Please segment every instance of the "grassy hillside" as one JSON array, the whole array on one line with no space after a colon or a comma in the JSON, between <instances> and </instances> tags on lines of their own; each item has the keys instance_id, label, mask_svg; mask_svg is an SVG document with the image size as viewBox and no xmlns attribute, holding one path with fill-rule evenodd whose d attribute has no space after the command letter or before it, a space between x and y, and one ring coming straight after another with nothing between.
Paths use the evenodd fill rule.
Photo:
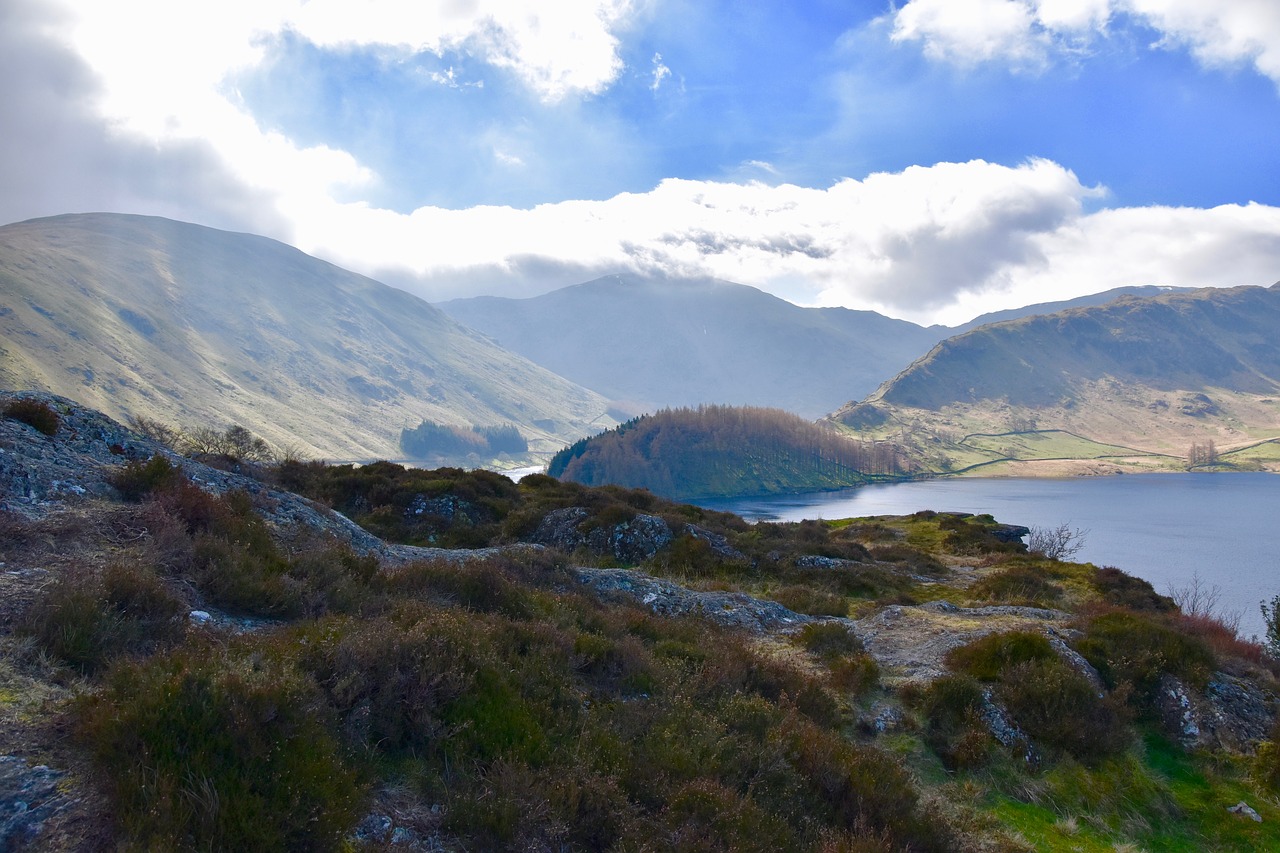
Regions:
<instances>
[{"instance_id":1,"label":"grassy hillside","mask_svg":"<svg viewBox=\"0 0 1280 853\"><path fill-rule=\"evenodd\" d=\"M1275 470L1267 448L1250 449L1280 436L1280 343L1273 331L1280 319L1279 286L1180 292L1145 298L1124 298L1108 304L989 325L946 340L869 397L835 412L829 419L861 438L897 438L925 470L944 472L983 466L982 473L1059 473L1087 471L1186 469L1192 445L1213 444L1224 466ZM1059 439L1063 432L1087 443L1071 449Z\"/></svg>"},{"instance_id":2,"label":"grassy hillside","mask_svg":"<svg viewBox=\"0 0 1280 853\"><path fill-rule=\"evenodd\" d=\"M118 417L141 414L184 425L241 423L277 444L292 443L308 454L342 459L400 456L399 432L428 420L465 429L516 424L535 450L547 453L592 430L611 425L603 398L499 348L413 296L315 259L273 240L154 218L93 213L36 220L0 228L0 384L6 387L43 389L88 403Z\"/></svg>"},{"instance_id":3,"label":"grassy hillside","mask_svg":"<svg viewBox=\"0 0 1280 853\"><path fill-rule=\"evenodd\" d=\"M175 457L78 407L53 400L49 419L30 406L0 419L7 484L15 475L46 500L0 492L5 572L0 575L0 715L9 777L26 786L15 821L32 849L742 851L1268 850L1280 847L1280 729L1274 724L1278 665L1204 609L1188 613L1123 571L1044 558L988 517L932 513L827 522L755 524L627 489L586 487L535 474L517 484L492 473L291 463L240 476ZM321 505L344 509L378 534L411 544L379 548ZM412 544L490 546L484 550L413 549ZM1244 801L1262 820L1227 810Z\"/></svg>"},{"instance_id":4,"label":"grassy hillside","mask_svg":"<svg viewBox=\"0 0 1280 853\"><path fill-rule=\"evenodd\" d=\"M493 337L499 344L612 399L634 412L707 404L724 404L777 407L816 419L853 395L867 393L933 345L942 333L864 310L802 308L751 287L709 279L653 279L616 275L528 299L482 297L449 301L438 306L456 319Z\"/></svg>"},{"instance_id":5,"label":"grassy hillside","mask_svg":"<svg viewBox=\"0 0 1280 853\"><path fill-rule=\"evenodd\" d=\"M649 490L664 497L683 498L772 494L841 488L900 473L896 453L892 445L854 442L782 410L749 407L703 406L696 409L665 410L636 418L600 435L584 439L559 452L549 464L548 474L588 485L612 484Z\"/></svg>"}]
</instances>

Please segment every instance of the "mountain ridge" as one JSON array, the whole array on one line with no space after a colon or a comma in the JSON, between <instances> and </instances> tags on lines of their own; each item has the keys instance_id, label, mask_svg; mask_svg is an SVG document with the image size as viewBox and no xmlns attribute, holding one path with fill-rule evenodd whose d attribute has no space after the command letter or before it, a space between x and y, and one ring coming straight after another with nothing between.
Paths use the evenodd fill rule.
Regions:
<instances>
[{"instance_id":1,"label":"mountain ridge","mask_svg":"<svg viewBox=\"0 0 1280 853\"><path fill-rule=\"evenodd\" d=\"M296 442L307 452L333 458L398 457L400 430L426 419L465 426L516 423L540 451L549 452L600 425L610 425L603 398L492 344L415 296L319 260L277 241L158 218L99 213L44 218L0 227L0 276L4 299L0 322L5 341L0 379L5 385L46 390L91 404L119 418L138 413L182 423L244 423L275 443Z\"/></svg>"},{"instance_id":2,"label":"mountain ridge","mask_svg":"<svg viewBox=\"0 0 1280 853\"><path fill-rule=\"evenodd\" d=\"M1280 435L1280 347L1272 332L1280 320L1280 286L1211 288L1146 297L1126 296L1103 305L1073 308L984 326L945 340L863 400L842 407L827 418L864 439L892 434L914 442L917 460L930 459L924 469L942 472L1000 462L1048 462L1035 456L1061 452L1067 461L1080 451L1052 441L1029 456L1010 439L1003 454L988 446L978 453L970 439L977 435L1007 436L1060 431L1095 444L1101 459L1103 446L1130 446L1134 458L1087 467L1092 474L1194 465L1194 445L1237 451L1230 464L1269 471L1276 467L1270 443ZM1005 468L999 473L1035 473L1029 467ZM1062 466L1038 465L1049 473L1064 473Z\"/></svg>"},{"instance_id":3,"label":"mountain ridge","mask_svg":"<svg viewBox=\"0 0 1280 853\"><path fill-rule=\"evenodd\" d=\"M441 310L525 357L602 394L634 412L704 404L754 405L782 408L813 419L828 412L859 390L870 391L886 376L906 365L937 339L937 332L872 312L840 308L806 309L749 286L713 279L666 279L614 274L531 298L477 297L438 303Z\"/></svg>"}]
</instances>

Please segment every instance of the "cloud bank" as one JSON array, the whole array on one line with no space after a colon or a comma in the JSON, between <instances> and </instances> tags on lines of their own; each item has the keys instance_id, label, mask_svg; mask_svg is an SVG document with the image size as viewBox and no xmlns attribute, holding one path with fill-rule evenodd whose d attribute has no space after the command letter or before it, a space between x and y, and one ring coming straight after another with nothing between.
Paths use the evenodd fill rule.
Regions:
<instances>
[{"instance_id":1,"label":"cloud bank","mask_svg":"<svg viewBox=\"0 0 1280 853\"><path fill-rule=\"evenodd\" d=\"M666 179L643 191L522 208L489 206L391 211L360 200L379 176L345 150L300 143L257 123L232 85L236 72L260 64L273 40L289 33L326 50L473 56L519 81L543 104L589 98L613 85L624 71L619 39L644 8L624 0L583 0L530 7L494 0L455 4L320 0L230 0L203 7L152 0L91 4L14 0L0 7L0 107L12 121L0 142L0 221L92 209L150 213L265 234L433 299L482 294L528 295L620 270L671 276L712 276L762 287L801 304L870 308L916 321L958 323L984 311L1084 294L1126 284L1209 286L1268 283L1280 277L1280 209L1253 203L1204 209L1160 207L1105 209L1106 187L1084 185L1067 166L1041 158L1007 165L976 160L920 166L812 187L750 181ZM1086 51L1125 15L1158 31L1165 47L1183 46L1206 64L1248 63L1280 83L1280 7L1271 0L1235 0L1229 7L1172 0L910 0L893 14L893 37L945 62L1004 62L1034 69L1064 51ZM646 53L636 71L657 87L672 74L659 55ZM495 144L492 155L514 169L524 160ZM751 173L779 182L774 166L753 160Z\"/></svg>"},{"instance_id":2,"label":"cloud bank","mask_svg":"<svg viewBox=\"0 0 1280 853\"><path fill-rule=\"evenodd\" d=\"M1237 0L1215 3L1198 0L910 0L892 13L892 39L901 42L920 42L929 57L966 66L995 60L1024 68L1042 67L1056 55L1091 50L1124 20L1150 28L1161 36L1153 47L1188 49L1202 64L1211 67L1248 65L1280 85L1280 5L1270 0Z\"/></svg>"}]
</instances>

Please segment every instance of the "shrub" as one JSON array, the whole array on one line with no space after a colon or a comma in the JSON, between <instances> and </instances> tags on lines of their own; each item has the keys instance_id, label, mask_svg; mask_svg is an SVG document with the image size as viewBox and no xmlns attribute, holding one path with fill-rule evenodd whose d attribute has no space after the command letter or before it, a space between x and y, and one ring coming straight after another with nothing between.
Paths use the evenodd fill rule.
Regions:
<instances>
[{"instance_id":1,"label":"shrub","mask_svg":"<svg viewBox=\"0 0 1280 853\"><path fill-rule=\"evenodd\" d=\"M1280 659L1280 596L1276 596L1269 601L1261 601L1260 608L1265 624L1265 632L1262 642L1267 655L1276 659Z\"/></svg>"},{"instance_id":2,"label":"shrub","mask_svg":"<svg viewBox=\"0 0 1280 853\"><path fill-rule=\"evenodd\" d=\"M834 662L831 666L831 679L833 686L858 696L866 693L877 685L880 673L879 666L869 654L859 654Z\"/></svg>"},{"instance_id":3,"label":"shrub","mask_svg":"<svg viewBox=\"0 0 1280 853\"><path fill-rule=\"evenodd\" d=\"M102 690L79 704L79 736L87 745L110 790L115 816L129 846L139 849L250 850L335 850L358 816L363 797L357 778L315 710L318 697L312 684L289 667L258 656L197 648L114 669Z\"/></svg>"},{"instance_id":4,"label":"shrub","mask_svg":"<svg viewBox=\"0 0 1280 853\"><path fill-rule=\"evenodd\" d=\"M997 744L981 716L986 702L982 686L973 678L963 674L937 678L925 689L922 699L922 709L926 719L925 741L949 769L967 769L979 767L988 761Z\"/></svg>"},{"instance_id":5,"label":"shrub","mask_svg":"<svg viewBox=\"0 0 1280 853\"><path fill-rule=\"evenodd\" d=\"M137 460L130 461L109 476L108 480L126 501L139 501L144 497L158 490L172 487L184 476L181 467L173 465L166 457L158 453L145 462Z\"/></svg>"},{"instance_id":6,"label":"shrub","mask_svg":"<svg viewBox=\"0 0 1280 853\"><path fill-rule=\"evenodd\" d=\"M1027 551L1055 561L1068 560L1076 555L1085 545L1088 531L1078 528L1072 528L1064 522L1056 527L1032 527L1027 538Z\"/></svg>"},{"instance_id":7,"label":"shrub","mask_svg":"<svg viewBox=\"0 0 1280 853\"><path fill-rule=\"evenodd\" d=\"M1056 659L1057 655L1046 637L1041 634L1030 631L1015 631L989 635L952 650L946 655L946 661L950 667L982 681L994 681L999 679L1006 668L1030 661L1048 661Z\"/></svg>"},{"instance_id":8,"label":"shrub","mask_svg":"<svg viewBox=\"0 0 1280 853\"><path fill-rule=\"evenodd\" d=\"M1277 717L1271 728L1268 739L1259 744L1251 764L1252 776L1258 785L1272 794L1280 794L1280 717Z\"/></svg>"},{"instance_id":9,"label":"shrub","mask_svg":"<svg viewBox=\"0 0 1280 853\"><path fill-rule=\"evenodd\" d=\"M53 436L58 430L60 423L60 417L48 404L38 400L27 398L19 398L11 401L5 406L4 415L9 418L27 424L47 436Z\"/></svg>"},{"instance_id":10,"label":"shrub","mask_svg":"<svg viewBox=\"0 0 1280 853\"><path fill-rule=\"evenodd\" d=\"M146 653L169 645L180 639L185 629L185 605L150 570L132 563L115 563L99 574L89 569L73 569L62 574L48 587L26 615L24 627L49 653L83 672L94 673L119 655Z\"/></svg>"},{"instance_id":11,"label":"shrub","mask_svg":"<svg viewBox=\"0 0 1280 853\"><path fill-rule=\"evenodd\" d=\"M844 596L806 585L790 585L775 590L771 596L776 602L795 612L807 615L846 617L849 611L848 601Z\"/></svg>"},{"instance_id":12,"label":"shrub","mask_svg":"<svg viewBox=\"0 0 1280 853\"><path fill-rule=\"evenodd\" d=\"M969 588L969 593L975 600L1017 604L1036 607L1047 607L1056 604L1062 597L1062 590L1044 578L1042 571L1030 566L1016 565L985 576Z\"/></svg>"},{"instance_id":13,"label":"shrub","mask_svg":"<svg viewBox=\"0 0 1280 853\"><path fill-rule=\"evenodd\" d=\"M1096 689L1088 680L1057 658L1027 660L1010 666L1004 670L996 694L1018 726L1026 732L1037 745L1049 752L1064 753L1084 761L1092 761L1123 751L1129 743L1127 716L1120 712L1117 702L1099 698Z\"/></svg>"},{"instance_id":14,"label":"shrub","mask_svg":"<svg viewBox=\"0 0 1280 853\"><path fill-rule=\"evenodd\" d=\"M1201 639L1182 634L1152 617L1134 613L1114 612L1094 617L1086 626L1085 637L1076 644L1077 650L1096 668L1112 688L1125 682L1133 686L1135 700L1142 702L1152 698L1163 675L1170 674L1186 683L1199 687L1204 686L1215 665L1215 659L1207 644Z\"/></svg>"},{"instance_id":15,"label":"shrub","mask_svg":"<svg viewBox=\"0 0 1280 853\"><path fill-rule=\"evenodd\" d=\"M1149 582L1128 574L1117 568L1111 567L1098 568L1091 582L1106 602L1116 606L1144 612L1170 612L1176 609L1176 605L1172 599L1157 593Z\"/></svg>"},{"instance_id":16,"label":"shrub","mask_svg":"<svg viewBox=\"0 0 1280 853\"><path fill-rule=\"evenodd\" d=\"M838 622L823 622L806 624L797 636L801 644L809 651L820 657L828 660L861 653L865 650L863 643L849 628Z\"/></svg>"}]
</instances>

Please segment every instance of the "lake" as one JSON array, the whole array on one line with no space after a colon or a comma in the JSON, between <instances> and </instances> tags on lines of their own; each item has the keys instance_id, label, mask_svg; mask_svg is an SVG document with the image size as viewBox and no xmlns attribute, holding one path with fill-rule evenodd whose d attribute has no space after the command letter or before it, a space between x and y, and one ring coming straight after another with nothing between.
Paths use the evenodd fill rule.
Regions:
<instances>
[{"instance_id":1,"label":"lake","mask_svg":"<svg viewBox=\"0 0 1280 853\"><path fill-rule=\"evenodd\" d=\"M1189 585L1197 573L1204 585L1221 589L1219 612L1239 612L1241 636L1261 635L1265 631L1258 603L1280 593L1280 475L1261 473L1200 473L1131 475L1061 479L942 479L868 486L839 491L786 496L698 501L700 506L737 513L750 520L797 520L909 514L924 509L992 514L999 521L1031 527L1056 527L1064 523L1088 532L1075 560L1116 567L1150 581L1160 594Z\"/></svg>"}]
</instances>

